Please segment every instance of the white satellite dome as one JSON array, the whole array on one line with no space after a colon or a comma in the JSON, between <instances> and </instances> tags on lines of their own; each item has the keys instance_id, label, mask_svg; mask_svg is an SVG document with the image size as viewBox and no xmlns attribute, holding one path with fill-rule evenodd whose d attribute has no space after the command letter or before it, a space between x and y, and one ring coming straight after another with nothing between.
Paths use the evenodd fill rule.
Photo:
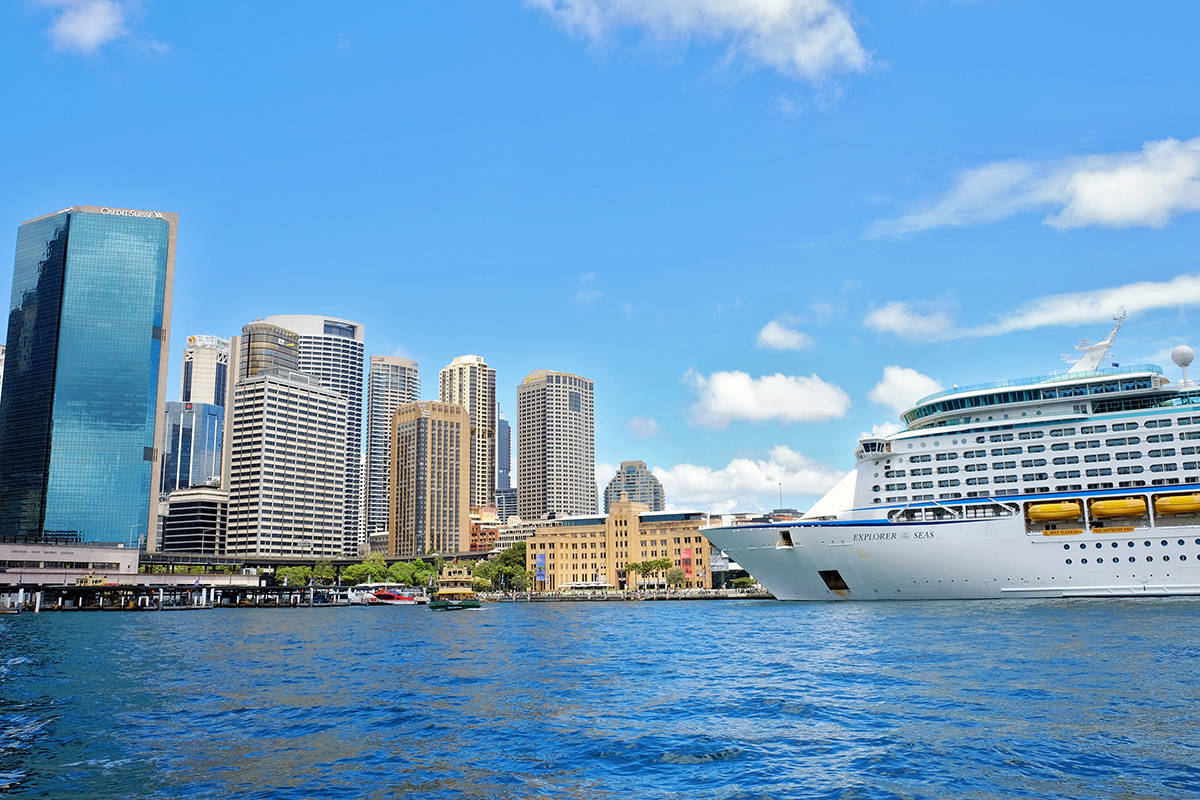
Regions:
<instances>
[{"instance_id":1,"label":"white satellite dome","mask_svg":"<svg viewBox=\"0 0 1200 800\"><path fill-rule=\"evenodd\" d=\"M1176 365L1182 368L1188 367L1192 362L1194 358L1194 350L1190 347L1185 345L1181 345L1174 348L1171 352L1171 359Z\"/></svg>"}]
</instances>

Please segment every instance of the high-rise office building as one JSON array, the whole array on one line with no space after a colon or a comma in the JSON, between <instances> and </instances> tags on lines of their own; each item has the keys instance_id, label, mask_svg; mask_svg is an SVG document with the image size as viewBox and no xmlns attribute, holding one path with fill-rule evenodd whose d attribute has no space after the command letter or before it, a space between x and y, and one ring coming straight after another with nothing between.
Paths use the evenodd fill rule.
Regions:
<instances>
[{"instance_id":1,"label":"high-rise office building","mask_svg":"<svg viewBox=\"0 0 1200 800\"><path fill-rule=\"evenodd\" d=\"M229 554L243 554L339 557L344 551L346 402L338 392L320 385L316 379L298 372L268 370L236 383L230 410L231 450L227 480L229 499L225 545Z\"/></svg>"},{"instance_id":2,"label":"high-rise office building","mask_svg":"<svg viewBox=\"0 0 1200 800\"><path fill-rule=\"evenodd\" d=\"M242 327L242 334L231 338L229 347L228 374L232 380L227 389L227 400L232 398L232 384L244 379L254 377L261 372L271 370L300 371L299 349L300 337L296 332L272 323L257 320Z\"/></svg>"},{"instance_id":3,"label":"high-rise office building","mask_svg":"<svg viewBox=\"0 0 1200 800\"><path fill-rule=\"evenodd\" d=\"M539 369L529 374L518 387L517 451L518 471L517 504L518 515L524 520L536 519L551 513L558 515L596 514L596 491L594 467L593 381L576 375Z\"/></svg>"},{"instance_id":4,"label":"high-rise office building","mask_svg":"<svg viewBox=\"0 0 1200 800\"><path fill-rule=\"evenodd\" d=\"M213 554L217 555L224 554L228 497L227 493L216 487L196 487L182 489L172 492L168 501L168 510L164 520L161 547L162 552L183 552Z\"/></svg>"},{"instance_id":5,"label":"high-rise office building","mask_svg":"<svg viewBox=\"0 0 1200 800\"><path fill-rule=\"evenodd\" d=\"M496 471L496 418L495 371L488 366L483 358L477 355L464 355L454 358L452 363L441 370L439 376L439 400L445 403L456 403L467 409L470 420L471 471L470 476L470 506L475 507L494 506Z\"/></svg>"},{"instance_id":6,"label":"high-rise office building","mask_svg":"<svg viewBox=\"0 0 1200 800\"><path fill-rule=\"evenodd\" d=\"M337 391L346 400L345 480L344 529L345 555L356 556L366 551L365 522L360 516L361 471L360 462L363 432L362 407L364 388L364 329L361 324L338 318L312 315L274 315L263 320L299 334L299 371L315 378L323 386Z\"/></svg>"},{"instance_id":7,"label":"high-rise office building","mask_svg":"<svg viewBox=\"0 0 1200 800\"><path fill-rule=\"evenodd\" d=\"M33 540L50 537L156 546L161 429L168 360L168 342L177 224L176 214L78 205L25 223L18 228L0 416L0 530L7 536Z\"/></svg>"},{"instance_id":8,"label":"high-rise office building","mask_svg":"<svg viewBox=\"0 0 1200 800\"><path fill-rule=\"evenodd\" d=\"M368 535L387 531L389 527L389 496L391 477L393 418L400 405L417 402L420 398L418 362L399 357L374 355L370 358L368 380L367 443L365 493L367 505L366 514Z\"/></svg>"},{"instance_id":9,"label":"high-rise office building","mask_svg":"<svg viewBox=\"0 0 1200 800\"><path fill-rule=\"evenodd\" d=\"M497 491L511 489L511 484L510 472L511 468L511 433L510 424L503 414L498 412L497 417L496 457L497 467L496 487Z\"/></svg>"},{"instance_id":10,"label":"high-rise office building","mask_svg":"<svg viewBox=\"0 0 1200 800\"><path fill-rule=\"evenodd\" d=\"M650 471L644 461L623 461L613 477L607 485L604 494L604 513L609 514L613 503L625 499L629 501L645 504L650 512L663 511L665 503L664 491L661 483Z\"/></svg>"},{"instance_id":11,"label":"high-rise office building","mask_svg":"<svg viewBox=\"0 0 1200 800\"><path fill-rule=\"evenodd\" d=\"M166 406L166 421L161 449L163 462L160 489L160 495L164 497L177 489L208 485L220 477L222 465L224 407L210 403L168 402Z\"/></svg>"},{"instance_id":12,"label":"high-rise office building","mask_svg":"<svg viewBox=\"0 0 1200 800\"><path fill-rule=\"evenodd\" d=\"M224 407L226 400L230 340L208 335L194 335L189 337L183 355L180 398L182 402L203 403Z\"/></svg>"},{"instance_id":13,"label":"high-rise office building","mask_svg":"<svg viewBox=\"0 0 1200 800\"><path fill-rule=\"evenodd\" d=\"M517 490L514 486L513 488L497 489L496 494L496 505L497 515L502 523L507 523L510 517L516 517L517 513Z\"/></svg>"},{"instance_id":14,"label":"high-rise office building","mask_svg":"<svg viewBox=\"0 0 1200 800\"><path fill-rule=\"evenodd\" d=\"M470 420L466 408L455 403L425 401L402 405L394 416L392 463L392 477L388 554L402 558L411 558L433 553L448 555L464 551L469 546Z\"/></svg>"}]
</instances>

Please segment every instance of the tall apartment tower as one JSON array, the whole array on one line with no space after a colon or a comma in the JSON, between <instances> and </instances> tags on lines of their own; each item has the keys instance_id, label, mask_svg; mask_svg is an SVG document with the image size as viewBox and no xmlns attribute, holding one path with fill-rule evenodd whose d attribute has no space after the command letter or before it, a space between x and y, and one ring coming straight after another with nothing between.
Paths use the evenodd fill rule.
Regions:
<instances>
[{"instance_id":1,"label":"tall apartment tower","mask_svg":"<svg viewBox=\"0 0 1200 800\"><path fill-rule=\"evenodd\" d=\"M613 477L608 483L604 493L604 513L609 514L613 503L624 500L645 504L651 512L663 511L665 503L665 494L661 483L650 471L644 461L623 461Z\"/></svg>"},{"instance_id":2,"label":"tall apartment tower","mask_svg":"<svg viewBox=\"0 0 1200 800\"><path fill-rule=\"evenodd\" d=\"M418 362L399 357L372 355L370 359L368 379L367 444L365 485L367 534L384 532L389 529L389 494L391 482L391 470L393 419L396 411L401 405L418 402L420 393Z\"/></svg>"},{"instance_id":3,"label":"tall apartment tower","mask_svg":"<svg viewBox=\"0 0 1200 800\"><path fill-rule=\"evenodd\" d=\"M495 373L479 355L463 355L455 358L452 363L441 370L439 376L439 400L444 403L456 403L467 409L470 420L470 505L474 507L493 506L494 502L496 475L496 418Z\"/></svg>"},{"instance_id":4,"label":"tall apartment tower","mask_svg":"<svg viewBox=\"0 0 1200 800\"><path fill-rule=\"evenodd\" d=\"M529 374L518 387L518 416L517 421L518 463L517 512L522 520L537 519L551 513L558 515L596 514L596 490L594 470L594 436L593 381L576 375L546 370L537 370Z\"/></svg>"},{"instance_id":5,"label":"tall apartment tower","mask_svg":"<svg viewBox=\"0 0 1200 800\"><path fill-rule=\"evenodd\" d=\"M229 554L338 557L344 553L346 401L340 394L302 373L271 369L239 381L234 388L228 428L232 433L227 482L229 494L225 546Z\"/></svg>"},{"instance_id":6,"label":"tall apartment tower","mask_svg":"<svg viewBox=\"0 0 1200 800\"><path fill-rule=\"evenodd\" d=\"M226 400L230 341L219 337L206 335L194 335L189 337L183 355L180 400L186 403L203 403L224 407Z\"/></svg>"},{"instance_id":7,"label":"tall apartment tower","mask_svg":"<svg viewBox=\"0 0 1200 800\"><path fill-rule=\"evenodd\" d=\"M77 205L22 224L18 227L0 417L0 529L6 537L34 540L55 537L156 547L160 459L156 455L161 436L169 351L168 342L178 217L171 213Z\"/></svg>"},{"instance_id":8,"label":"tall apartment tower","mask_svg":"<svg viewBox=\"0 0 1200 800\"><path fill-rule=\"evenodd\" d=\"M509 422L502 413L497 412L497 459L496 487L497 491L511 489L511 431Z\"/></svg>"},{"instance_id":9,"label":"tall apartment tower","mask_svg":"<svg viewBox=\"0 0 1200 800\"><path fill-rule=\"evenodd\" d=\"M362 408L364 388L364 329L361 324L338 318L308 315L276 315L263 320L299 334L299 371L315 378L323 386L337 391L346 400L345 483L344 526L345 554L354 557L365 551L365 521L360 518L361 469L360 464L363 431Z\"/></svg>"},{"instance_id":10,"label":"tall apartment tower","mask_svg":"<svg viewBox=\"0 0 1200 800\"><path fill-rule=\"evenodd\" d=\"M462 552L469 546L470 514L469 492L470 478L470 418L465 408L458 404L426 401L402 405L394 416L392 463L391 512L388 541L388 554L401 558L419 557L431 553L446 555Z\"/></svg>"}]
</instances>

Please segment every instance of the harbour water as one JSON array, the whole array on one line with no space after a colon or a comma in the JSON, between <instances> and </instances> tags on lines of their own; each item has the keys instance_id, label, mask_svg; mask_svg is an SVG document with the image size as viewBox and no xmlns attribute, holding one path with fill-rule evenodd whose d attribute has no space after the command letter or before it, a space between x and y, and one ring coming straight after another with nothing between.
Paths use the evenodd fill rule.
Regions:
<instances>
[{"instance_id":1,"label":"harbour water","mask_svg":"<svg viewBox=\"0 0 1200 800\"><path fill-rule=\"evenodd\" d=\"M437 615L422 607L127 613L28 614L0 619L0 793L15 797L154 798L944 798L1152 798L1200 796L1200 649L1193 635L1200 604L1192 599L790 604L776 602L492 604L480 611Z\"/></svg>"}]
</instances>

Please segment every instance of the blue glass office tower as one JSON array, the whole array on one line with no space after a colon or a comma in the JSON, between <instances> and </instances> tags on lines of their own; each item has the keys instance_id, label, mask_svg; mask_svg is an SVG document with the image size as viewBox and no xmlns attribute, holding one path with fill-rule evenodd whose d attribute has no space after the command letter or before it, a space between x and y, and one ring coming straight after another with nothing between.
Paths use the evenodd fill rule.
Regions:
<instances>
[{"instance_id":1,"label":"blue glass office tower","mask_svg":"<svg viewBox=\"0 0 1200 800\"><path fill-rule=\"evenodd\" d=\"M78 206L26 222L18 230L7 338L4 391L0 401L0 536L29 540L56 539L153 545L156 527L161 409L164 399L177 215L160 212Z\"/></svg>"},{"instance_id":2,"label":"blue glass office tower","mask_svg":"<svg viewBox=\"0 0 1200 800\"><path fill-rule=\"evenodd\" d=\"M205 485L211 480L220 476L222 459L224 407L216 404L184 402L166 403L165 437L162 444L163 462L160 491L162 497L178 489Z\"/></svg>"}]
</instances>

